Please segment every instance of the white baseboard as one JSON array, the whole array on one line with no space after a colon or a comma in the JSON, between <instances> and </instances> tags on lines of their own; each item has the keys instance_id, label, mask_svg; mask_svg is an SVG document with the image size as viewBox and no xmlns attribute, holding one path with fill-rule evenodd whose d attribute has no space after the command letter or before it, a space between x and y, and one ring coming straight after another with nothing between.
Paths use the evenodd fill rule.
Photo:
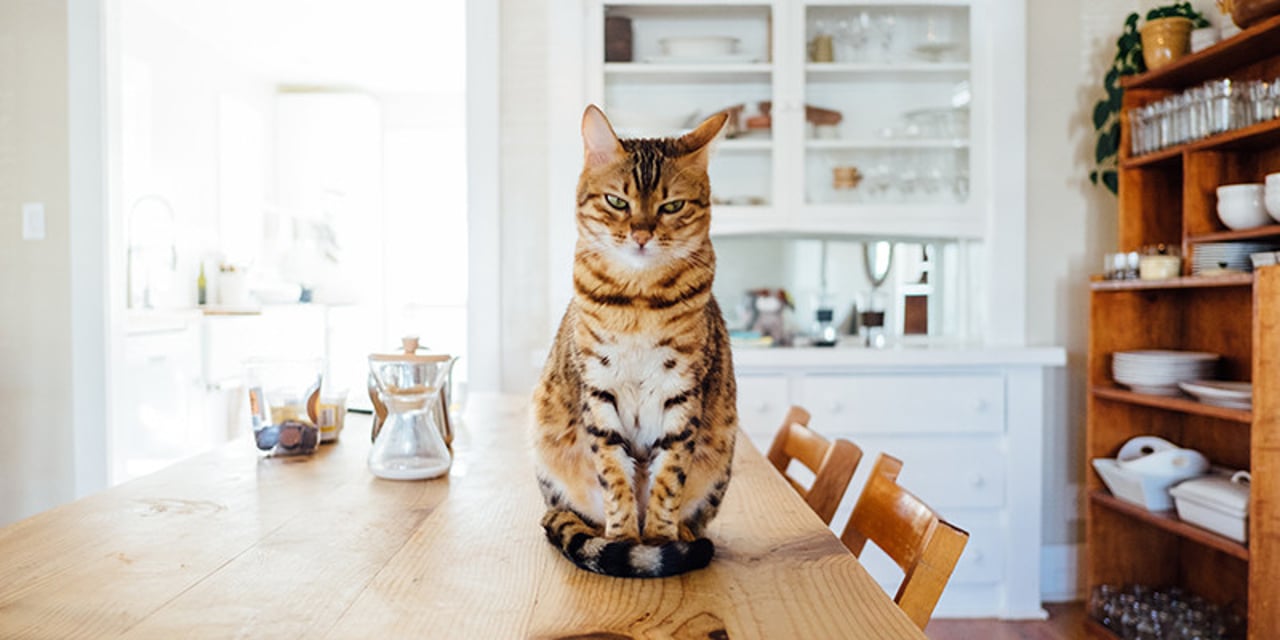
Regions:
<instances>
[{"instance_id":1,"label":"white baseboard","mask_svg":"<svg viewBox=\"0 0 1280 640\"><path fill-rule=\"evenodd\" d=\"M1083 544L1062 544L1060 545L1046 545L1042 546L1041 569L1041 599L1047 603L1078 601L1084 599L1084 587L1082 557Z\"/></svg>"}]
</instances>

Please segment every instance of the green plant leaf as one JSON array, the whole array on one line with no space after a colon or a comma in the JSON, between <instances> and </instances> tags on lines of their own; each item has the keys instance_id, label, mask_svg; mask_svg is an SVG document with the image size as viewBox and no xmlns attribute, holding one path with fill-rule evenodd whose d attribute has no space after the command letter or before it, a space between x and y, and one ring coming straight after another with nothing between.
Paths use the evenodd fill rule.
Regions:
<instances>
[{"instance_id":1,"label":"green plant leaf","mask_svg":"<svg viewBox=\"0 0 1280 640\"><path fill-rule=\"evenodd\" d=\"M1123 92L1122 88L1118 87L1114 89L1108 90L1107 101L1110 110L1117 113L1122 109Z\"/></svg>"},{"instance_id":2,"label":"green plant leaf","mask_svg":"<svg viewBox=\"0 0 1280 640\"><path fill-rule=\"evenodd\" d=\"M1114 146L1109 139L1109 133L1103 133L1098 136L1095 148L1095 161L1099 164L1103 164L1114 152Z\"/></svg>"},{"instance_id":3,"label":"green plant leaf","mask_svg":"<svg viewBox=\"0 0 1280 640\"><path fill-rule=\"evenodd\" d=\"M1118 195L1118 173L1114 170L1107 170L1102 173L1102 180L1105 185L1113 194Z\"/></svg>"},{"instance_id":4,"label":"green plant leaf","mask_svg":"<svg viewBox=\"0 0 1280 640\"><path fill-rule=\"evenodd\" d=\"M1095 107L1093 115L1093 123L1096 131L1104 127L1114 111L1111 107L1111 103L1108 99L1107 101L1100 101Z\"/></svg>"}]
</instances>

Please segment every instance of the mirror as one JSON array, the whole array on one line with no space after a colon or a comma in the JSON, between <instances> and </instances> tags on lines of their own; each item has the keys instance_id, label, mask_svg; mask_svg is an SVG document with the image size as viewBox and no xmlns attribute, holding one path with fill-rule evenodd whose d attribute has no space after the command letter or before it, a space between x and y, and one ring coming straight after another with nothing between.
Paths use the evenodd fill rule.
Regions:
<instances>
[{"instance_id":1,"label":"mirror","mask_svg":"<svg viewBox=\"0 0 1280 640\"><path fill-rule=\"evenodd\" d=\"M864 270L873 291L877 290L886 280L890 274L893 262L894 244L887 241L870 241L862 243L862 257Z\"/></svg>"},{"instance_id":2,"label":"mirror","mask_svg":"<svg viewBox=\"0 0 1280 640\"><path fill-rule=\"evenodd\" d=\"M855 346L861 327L859 315L867 310L884 313L878 320L888 344L937 344L968 340L974 326L970 313L981 297L969 282L981 260L981 247L974 243L951 239L820 238L776 238L749 236L714 237L717 265L714 291L731 331L739 331L744 341L749 340L757 310L749 293L763 289L785 291L790 304L785 313L798 345L822 323L818 310L830 309L840 337L838 346Z\"/></svg>"}]
</instances>

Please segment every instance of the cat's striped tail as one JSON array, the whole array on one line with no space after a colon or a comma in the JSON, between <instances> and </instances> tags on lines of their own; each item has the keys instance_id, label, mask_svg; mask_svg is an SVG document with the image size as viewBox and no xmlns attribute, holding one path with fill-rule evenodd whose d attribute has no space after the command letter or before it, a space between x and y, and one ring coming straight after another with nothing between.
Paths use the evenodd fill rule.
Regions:
<instances>
[{"instance_id":1,"label":"cat's striped tail","mask_svg":"<svg viewBox=\"0 0 1280 640\"><path fill-rule=\"evenodd\" d=\"M714 544L704 537L690 542L675 541L656 546L628 540L608 540L600 536L598 528L587 523L574 511L562 509L549 509L542 522L548 540L567 558L580 568L597 573L618 577L662 577L676 575L706 567L714 554Z\"/></svg>"}]
</instances>

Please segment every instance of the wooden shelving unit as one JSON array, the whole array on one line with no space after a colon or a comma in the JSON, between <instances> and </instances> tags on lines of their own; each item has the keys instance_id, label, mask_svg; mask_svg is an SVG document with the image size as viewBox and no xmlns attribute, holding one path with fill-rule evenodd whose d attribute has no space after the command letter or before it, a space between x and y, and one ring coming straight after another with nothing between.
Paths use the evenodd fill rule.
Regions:
<instances>
[{"instance_id":1,"label":"wooden shelving unit","mask_svg":"<svg viewBox=\"0 0 1280 640\"><path fill-rule=\"evenodd\" d=\"M1202 452L1217 466L1250 470L1252 478L1247 546L1181 521L1171 512L1152 512L1111 496L1091 466L1087 467L1087 586L1143 584L1158 588L1179 586L1246 617L1249 640L1280 638L1280 603L1274 592L1280 581L1280 267L1265 267L1252 273L1217 277L1185 277L1163 281L1094 281L1090 286L1089 384L1086 459L1114 457L1123 443L1138 435L1156 435ZM1213 78L1272 79L1280 75L1280 16L1157 71L1126 79L1119 184L1119 249L1129 252L1156 243L1179 244L1189 258L1201 243L1280 238L1280 224L1242 231L1227 230L1216 217L1216 187L1224 183L1261 182L1265 174L1280 171L1280 120L1270 121L1130 159L1127 112ZM1204 405L1188 397L1150 396L1129 391L1111 380L1111 359L1114 352L1147 348L1182 349L1222 353L1218 378L1253 381L1252 411ZM1117 637L1092 620L1084 626L1088 636L1108 639Z\"/></svg>"}]
</instances>

